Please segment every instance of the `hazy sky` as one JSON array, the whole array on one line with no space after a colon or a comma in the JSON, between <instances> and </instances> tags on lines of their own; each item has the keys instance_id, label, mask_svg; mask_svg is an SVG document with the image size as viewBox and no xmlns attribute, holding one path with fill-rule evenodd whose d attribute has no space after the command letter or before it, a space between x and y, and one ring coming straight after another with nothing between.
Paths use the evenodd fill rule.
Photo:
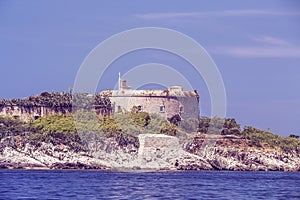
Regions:
<instances>
[{"instance_id":1,"label":"hazy sky","mask_svg":"<svg viewBox=\"0 0 300 200\"><path fill-rule=\"evenodd\" d=\"M78 69L84 59L95 46L112 35L129 29L141 27L164 27L179 31L191 37L203 46L208 52L220 70L225 85L227 96L227 116L235 118L243 125L251 125L263 129L269 129L277 134L286 135L293 133L300 134L300 4L297 0L293 1L259 0L253 1L123 1L25 1L0 0L0 85L0 98L24 97L40 93L44 91L67 91L68 87L72 85ZM199 92L201 97L201 115L210 115L210 98L205 84L201 78L194 76L189 64L177 57L168 53L155 50L145 50L126 55L114 62L99 84L99 90L113 87L117 78L117 71L124 73L136 65L153 62L165 64L173 67L185 75Z\"/></svg>"}]
</instances>

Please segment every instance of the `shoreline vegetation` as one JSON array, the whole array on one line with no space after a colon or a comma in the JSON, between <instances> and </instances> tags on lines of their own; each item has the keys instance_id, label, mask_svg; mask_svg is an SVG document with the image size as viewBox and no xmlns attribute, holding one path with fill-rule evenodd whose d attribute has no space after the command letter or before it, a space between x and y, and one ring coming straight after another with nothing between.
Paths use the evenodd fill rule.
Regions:
<instances>
[{"instance_id":1,"label":"shoreline vegetation","mask_svg":"<svg viewBox=\"0 0 300 200\"><path fill-rule=\"evenodd\" d=\"M292 134L287 137L280 136L265 130L260 130L251 126L247 126L242 129L235 119L227 119L202 117L198 119L181 120L179 114L165 120L157 114L152 114L140 111L137 107L133 107L130 112L109 116L99 117L93 112L79 110L73 114L69 113L64 114L59 113L47 115L34 120L25 121L6 116L0 116L0 169L90 169L113 170L128 170L137 169L144 170L148 169L157 170L224 170L247 171L300 171L300 145L299 136ZM57 106L61 107L70 106L71 99L69 94L64 94L64 103L57 101L51 102L52 96L44 92L43 103L48 102L49 106L53 107ZM0 106L9 103L31 106L33 105L26 103L31 97L26 100L0 100ZM97 98L101 105L110 105L109 101ZM208 140L213 144L208 149L205 145ZM136 164L128 164L133 160ZM143 147L143 154L140 153ZM36 100L32 102L42 102Z\"/></svg>"}]
</instances>

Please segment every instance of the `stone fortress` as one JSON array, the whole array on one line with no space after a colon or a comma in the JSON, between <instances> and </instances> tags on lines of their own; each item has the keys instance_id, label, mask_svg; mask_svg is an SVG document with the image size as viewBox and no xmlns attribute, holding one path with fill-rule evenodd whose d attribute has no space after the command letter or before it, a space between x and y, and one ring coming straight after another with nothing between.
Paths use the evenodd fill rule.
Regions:
<instances>
[{"instance_id":1,"label":"stone fortress","mask_svg":"<svg viewBox=\"0 0 300 200\"><path fill-rule=\"evenodd\" d=\"M93 95L85 94L85 98L93 98L97 99L93 103L93 108L99 116L109 116L121 113L130 112L133 106L137 107L139 111L158 114L165 118L169 118L177 114L183 119L193 118L198 119L199 115L199 96L196 90L192 91L183 91L182 87L178 86L172 86L165 90L134 90L126 84L126 80L121 80L119 73L118 90L108 90L100 92L100 94ZM72 113L72 93L52 93L44 92L37 96L33 96L23 99L14 99L10 100L0 99L0 115L9 116L27 121L31 120L35 120L46 115L55 114L59 113L64 114Z\"/></svg>"},{"instance_id":2,"label":"stone fortress","mask_svg":"<svg viewBox=\"0 0 300 200\"><path fill-rule=\"evenodd\" d=\"M107 90L100 93L101 96L109 98L111 102L113 110L113 113L122 113L130 111L133 106L137 107L139 111L158 114L165 118L169 118L177 114L179 114L182 119L186 119L193 118L198 119L199 115L199 96L196 90L192 91L183 91L183 88L180 86L171 86L165 90L134 90L129 86L127 85L126 80L121 80L119 73L118 90Z\"/></svg>"}]
</instances>

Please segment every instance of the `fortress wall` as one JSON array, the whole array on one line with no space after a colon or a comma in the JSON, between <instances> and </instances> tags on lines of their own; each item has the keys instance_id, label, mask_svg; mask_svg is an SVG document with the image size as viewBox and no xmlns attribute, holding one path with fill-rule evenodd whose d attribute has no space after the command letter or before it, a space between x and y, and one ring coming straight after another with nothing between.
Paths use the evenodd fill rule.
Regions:
<instances>
[{"instance_id":1,"label":"fortress wall","mask_svg":"<svg viewBox=\"0 0 300 200\"><path fill-rule=\"evenodd\" d=\"M180 149L179 142L178 138L161 134L141 134L138 136L140 145L138 152L138 155L142 157L146 156L147 155L156 154L161 151L172 151Z\"/></svg>"},{"instance_id":2,"label":"fortress wall","mask_svg":"<svg viewBox=\"0 0 300 200\"><path fill-rule=\"evenodd\" d=\"M198 118L199 114L199 104L198 100L195 96L189 97L181 96L177 97L171 96L164 97L156 96L149 96L151 97L144 96L133 97L127 96L114 96L109 98L111 102L114 107L114 113L123 113L127 111L130 111L133 106L142 106L142 111L150 113L156 113L161 115L162 117L169 118L179 113L183 119L194 118ZM164 112L160 112L160 106L164 106L165 110ZM183 112L180 112L180 107L183 106Z\"/></svg>"},{"instance_id":3,"label":"fortress wall","mask_svg":"<svg viewBox=\"0 0 300 200\"><path fill-rule=\"evenodd\" d=\"M64 107L58 107L52 108L41 106L34 106L26 107L20 106L11 105L7 106L0 106L0 115L12 117L22 119L20 120L26 121L33 120L46 115L59 114L68 114L72 113L72 108L70 107L62 108ZM109 108L99 108L95 109L97 115L99 116L103 116L112 115L112 110Z\"/></svg>"},{"instance_id":4,"label":"fortress wall","mask_svg":"<svg viewBox=\"0 0 300 200\"><path fill-rule=\"evenodd\" d=\"M200 114L199 103L199 99L197 97L193 96L191 97L178 97L178 99L180 103L183 107L183 112L180 113L181 117L184 119L194 118L198 119L198 118Z\"/></svg>"},{"instance_id":5,"label":"fortress wall","mask_svg":"<svg viewBox=\"0 0 300 200\"><path fill-rule=\"evenodd\" d=\"M71 113L71 109L69 108L58 108L60 109L49 108L41 106L33 106L27 107L12 105L8 105L10 106L6 106L0 107L0 115L8 116L21 119L21 120L28 121L31 119L36 119L45 115L55 114L59 113L64 114Z\"/></svg>"}]
</instances>

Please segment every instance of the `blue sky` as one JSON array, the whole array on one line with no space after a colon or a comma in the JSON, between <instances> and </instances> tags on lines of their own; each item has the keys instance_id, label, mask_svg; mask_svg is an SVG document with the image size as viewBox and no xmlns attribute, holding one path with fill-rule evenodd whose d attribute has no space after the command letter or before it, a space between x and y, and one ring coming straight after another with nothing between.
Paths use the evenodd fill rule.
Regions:
<instances>
[{"instance_id":1,"label":"blue sky","mask_svg":"<svg viewBox=\"0 0 300 200\"><path fill-rule=\"evenodd\" d=\"M129 29L148 26L170 28L181 32L193 38L206 49L220 70L225 86L227 94L227 116L235 118L243 125L250 125L263 129L269 129L277 134L286 135L293 133L300 134L300 4L297 0L275 1L277 0L237 1L169 1L58 1L28 1L0 0L0 85L0 98L24 97L40 93L44 91L67 91L69 86L73 84L77 71L87 54L98 44L112 35ZM145 50L127 55L114 62L99 84L99 90L111 88L115 84L117 71L124 73L132 67L144 63L155 62L173 66L187 77L200 93L201 99L201 115L210 115L210 98L206 87L201 77L195 77L189 64L175 56L167 53L155 50Z\"/></svg>"}]
</instances>

